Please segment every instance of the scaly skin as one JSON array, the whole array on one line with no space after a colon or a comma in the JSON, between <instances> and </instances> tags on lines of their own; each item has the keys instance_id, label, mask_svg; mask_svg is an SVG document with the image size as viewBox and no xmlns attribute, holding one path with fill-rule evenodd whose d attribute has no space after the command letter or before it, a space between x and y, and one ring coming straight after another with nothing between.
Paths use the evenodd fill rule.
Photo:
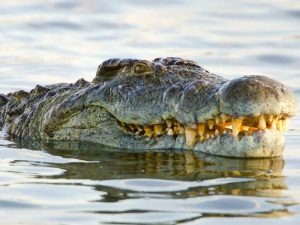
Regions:
<instances>
[{"instance_id":1,"label":"scaly skin","mask_svg":"<svg viewBox=\"0 0 300 225\"><path fill-rule=\"evenodd\" d=\"M178 58L169 57L164 59L159 58L152 61L127 59L113 59L103 62L98 68L97 74L93 82L87 82L82 79L73 84L59 84L42 87L38 86L29 93L22 91L0 96L0 125L9 134L22 138L54 140L72 140L87 141L124 149L191 149L213 154L232 157L268 157L281 155L284 145L284 139L282 132L286 127L287 119L296 114L296 99L292 92L282 84L264 76L245 76L231 81L211 73L199 66L195 62Z\"/></svg>"}]
</instances>

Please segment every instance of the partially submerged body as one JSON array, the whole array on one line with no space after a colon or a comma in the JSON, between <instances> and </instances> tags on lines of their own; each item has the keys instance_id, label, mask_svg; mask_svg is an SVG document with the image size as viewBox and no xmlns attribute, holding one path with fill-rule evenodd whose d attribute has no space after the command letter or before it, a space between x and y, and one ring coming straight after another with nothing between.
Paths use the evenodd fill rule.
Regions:
<instances>
[{"instance_id":1,"label":"partially submerged body","mask_svg":"<svg viewBox=\"0 0 300 225\"><path fill-rule=\"evenodd\" d=\"M191 61L171 57L163 59L156 59L151 62L144 60L122 59L113 59L105 61L99 66L96 77L92 83L80 80L73 84L59 84L42 87L38 86L29 93L22 91L12 93L6 96L0 94L0 125L9 134L23 138L54 140L65 140L88 141L124 149L192 149L218 155L234 157L268 157L281 155L284 145L284 138L282 134L287 129L289 118L296 113L296 99L290 90L282 84L264 76L245 76L231 81L211 73Z\"/></svg>"}]
</instances>

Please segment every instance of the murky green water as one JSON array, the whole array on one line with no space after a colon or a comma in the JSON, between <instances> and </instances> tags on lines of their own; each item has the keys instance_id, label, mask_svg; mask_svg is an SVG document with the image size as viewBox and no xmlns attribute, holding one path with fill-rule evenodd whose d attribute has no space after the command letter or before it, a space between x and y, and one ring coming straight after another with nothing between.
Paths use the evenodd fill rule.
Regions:
<instances>
[{"instance_id":1,"label":"murky green water","mask_svg":"<svg viewBox=\"0 0 300 225\"><path fill-rule=\"evenodd\" d=\"M286 148L282 158L250 160L220 158L192 152L121 152L82 143L23 143L6 139L0 134L0 224L212 224L281 224L300 224L300 116L299 112L286 135ZM211 71L232 78L245 74L266 74L292 87L300 100L300 2L296 0L212 1L151 0L103 1L89 0L85 1L57 0L52 1L24 0L0 1L0 93L7 93L14 90L32 88L37 84L47 84L61 82L73 82L82 77L92 80L98 64L103 60L114 57L133 57L151 59L156 57L175 56L192 59Z\"/></svg>"}]
</instances>

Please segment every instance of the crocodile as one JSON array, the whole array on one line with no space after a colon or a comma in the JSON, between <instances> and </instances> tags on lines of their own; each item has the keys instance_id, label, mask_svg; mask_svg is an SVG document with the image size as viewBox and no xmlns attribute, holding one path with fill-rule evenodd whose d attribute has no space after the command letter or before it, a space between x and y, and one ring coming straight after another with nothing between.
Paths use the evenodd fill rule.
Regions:
<instances>
[{"instance_id":1,"label":"crocodile","mask_svg":"<svg viewBox=\"0 0 300 225\"><path fill-rule=\"evenodd\" d=\"M230 80L209 72L194 61L175 57L157 58L151 61L136 59L110 59L103 62L98 66L95 78L91 82L81 79L74 83L61 83L43 86L39 85L29 92L23 90L0 95L0 128L12 137L40 141L78 141L95 143L120 149L143 150L147 151L158 150L192 150L217 155L231 157L251 158L280 156L284 148L284 139L283 132L287 131L290 118L296 114L296 98L290 89L279 82L265 76L255 75L249 75Z\"/></svg>"}]
</instances>

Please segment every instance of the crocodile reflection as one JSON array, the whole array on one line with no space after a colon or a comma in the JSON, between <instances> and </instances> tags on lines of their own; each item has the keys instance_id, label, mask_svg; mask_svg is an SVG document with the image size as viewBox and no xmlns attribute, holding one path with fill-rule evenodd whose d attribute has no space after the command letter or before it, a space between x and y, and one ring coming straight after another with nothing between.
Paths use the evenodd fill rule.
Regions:
<instances>
[{"instance_id":1,"label":"crocodile reflection","mask_svg":"<svg viewBox=\"0 0 300 225\"><path fill-rule=\"evenodd\" d=\"M282 172L284 165L284 160L280 157L256 159L245 159L227 158L205 155L198 152L190 151L159 151L155 152L135 151L117 151L113 149L101 146L79 142L52 142L48 143L39 143L39 146L35 146L36 149L44 149L53 155L57 155L89 161L92 163L75 163L56 165L66 171L63 175L54 178L75 179L104 180L111 179L136 179L140 178L188 181L201 181L219 178L251 178L246 182L235 182L224 184L216 184L212 190L208 187L202 187L192 188L181 193L181 196L197 196L215 194L242 195L261 196L280 197L282 190L287 189ZM34 144L24 142L18 143L19 147L33 148Z\"/></svg>"}]
</instances>

